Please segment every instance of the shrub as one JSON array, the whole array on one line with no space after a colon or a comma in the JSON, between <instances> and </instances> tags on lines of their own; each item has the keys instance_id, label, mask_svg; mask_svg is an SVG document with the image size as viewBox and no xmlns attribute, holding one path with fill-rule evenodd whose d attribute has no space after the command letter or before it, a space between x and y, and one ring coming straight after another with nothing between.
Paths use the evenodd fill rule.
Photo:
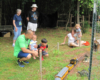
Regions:
<instances>
[{"instance_id":1,"label":"shrub","mask_svg":"<svg viewBox=\"0 0 100 80\"><path fill-rule=\"evenodd\" d=\"M85 25L81 27L82 33L84 33L88 32L88 31L90 27L89 23L87 22L89 21L85 21L84 24Z\"/></svg>"}]
</instances>

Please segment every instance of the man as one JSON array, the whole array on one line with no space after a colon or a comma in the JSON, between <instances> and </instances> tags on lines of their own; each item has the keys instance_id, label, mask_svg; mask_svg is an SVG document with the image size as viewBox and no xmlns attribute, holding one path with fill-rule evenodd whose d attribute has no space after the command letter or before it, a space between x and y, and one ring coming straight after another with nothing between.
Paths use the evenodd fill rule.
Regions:
<instances>
[{"instance_id":1,"label":"man","mask_svg":"<svg viewBox=\"0 0 100 80\"><path fill-rule=\"evenodd\" d=\"M30 11L29 11L27 19L28 23L27 28L27 30L30 29L35 33L35 32L37 29L37 24L38 14L36 10L37 10L37 6L38 5L34 4L31 6L32 10Z\"/></svg>"},{"instance_id":2,"label":"man","mask_svg":"<svg viewBox=\"0 0 100 80\"><path fill-rule=\"evenodd\" d=\"M36 55L38 54L34 51L30 51L32 50L27 49L29 45L30 41L31 38L32 40L33 35L33 31L31 30L27 30L25 33L25 34L19 36L16 41L14 49L14 56L21 59L17 59L19 60L17 62L20 67L24 67L23 63L28 63L30 62L26 61L30 59L32 55ZM37 47L36 44L35 47Z\"/></svg>"}]
</instances>

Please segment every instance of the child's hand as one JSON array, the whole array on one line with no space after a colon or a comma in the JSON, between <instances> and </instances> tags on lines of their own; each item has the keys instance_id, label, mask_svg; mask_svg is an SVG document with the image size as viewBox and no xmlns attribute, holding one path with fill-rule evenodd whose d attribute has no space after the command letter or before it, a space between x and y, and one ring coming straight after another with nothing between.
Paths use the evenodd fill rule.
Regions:
<instances>
[{"instance_id":1,"label":"child's hand","mask_svg":"<svg viewBox=\"0 0 100 80\"><path fill-rule=\"evenodd\" d=\"M77 36L80 37L81 37L81 35Z\"/></svg>"},{"instance_id":2,"label":"child's hand","mask_svg":"<svg viewBox=\"0 0 100 80\"><path fill-rule=\"evenodd\" d=\"M45 48L40 48L43 50Z\"/></svg>"},{"instance_id":3,"label":"child's hand","mask_svg":"<svg viewBox=\"0 0 100 80\"><path fill-rule=\"evenodd\" d=\"M37 45L33 46L36 48L37 48Z\"/></svg>"}]
</instances>

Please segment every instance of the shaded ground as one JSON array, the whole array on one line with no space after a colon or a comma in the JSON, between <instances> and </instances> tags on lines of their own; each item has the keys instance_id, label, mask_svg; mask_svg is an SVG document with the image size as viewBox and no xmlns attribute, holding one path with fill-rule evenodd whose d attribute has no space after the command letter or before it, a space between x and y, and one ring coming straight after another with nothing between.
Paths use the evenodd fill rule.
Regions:
<instances>
[{"instance_id":1,"label":"shaded ground","mask_svg":"<svg viewBox=\"0 0 100 80\"><path fill-rule=\"evenodd\" d=\"M75 48L71 48L66 45L68 44L59 47L60 49L60 51L57 51L57 47L53 49L57 44L58 41L59 43L63 42L64 36L69 32L66 32L63 28L55 29L51 29L45 28L47 29L38 29L38 32L37 30L36 34L38 37L37 42L38 40L38 44L39 44L42 38L46 38L48 40L49 50L49 57L44 59L42 67L43 69L43 80L53 80L55 79L55 75L64 67L69 64L70 59L77 57L84 53L88 52L89 54L90 46L84 46ZM0 80L40 80L39 65L39 59L33 60L35 59L31 59L29 60L30 64L24 66L26 67L22 68L21 68L16 64L17 58L16 59L13 55L13 51L12 42L13 36L9 37L11 38L0 38ZM74 69L73 73L69 74L67 78L64 80L87 80L87 77L80 77L76 72L81 70L84 69L88 71L89 65L88 63L84 63L80 62L82 63L78 64L78 67ZM95 60L92 62L98 62L92 65L94 65L93 69L98 72L97 67L95 67L95 65L100 64L99 60L100 58L98 57L97 56L100 55L99 53L96 53L96 55L93 60ZM89 41L90 43L91 37L91 31L90 31L85 34L83 34L82 40ZM94 77L96 74L94 75L93 73ZM94 80L99 80L97 79L96 79ZM66 42L67 44L67 41Z\"/></svg>"}]
</instances>

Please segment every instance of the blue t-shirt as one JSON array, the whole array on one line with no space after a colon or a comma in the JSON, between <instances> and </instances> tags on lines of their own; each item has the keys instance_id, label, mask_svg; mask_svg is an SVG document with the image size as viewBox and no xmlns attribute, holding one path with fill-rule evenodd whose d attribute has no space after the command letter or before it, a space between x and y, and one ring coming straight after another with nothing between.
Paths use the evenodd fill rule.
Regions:
<instances>
[{"instance_id":1,"label":"blue t-shirt","mask_svg":"<svg viewBox=\"0 0 100 80\"><path fill-rule=\"evenodd\" d=\"M13 20L15 20L16 27L22 27L22 19L20 15L19 17L16 13L13 18Z\"/></svg>"}]
</instances>

